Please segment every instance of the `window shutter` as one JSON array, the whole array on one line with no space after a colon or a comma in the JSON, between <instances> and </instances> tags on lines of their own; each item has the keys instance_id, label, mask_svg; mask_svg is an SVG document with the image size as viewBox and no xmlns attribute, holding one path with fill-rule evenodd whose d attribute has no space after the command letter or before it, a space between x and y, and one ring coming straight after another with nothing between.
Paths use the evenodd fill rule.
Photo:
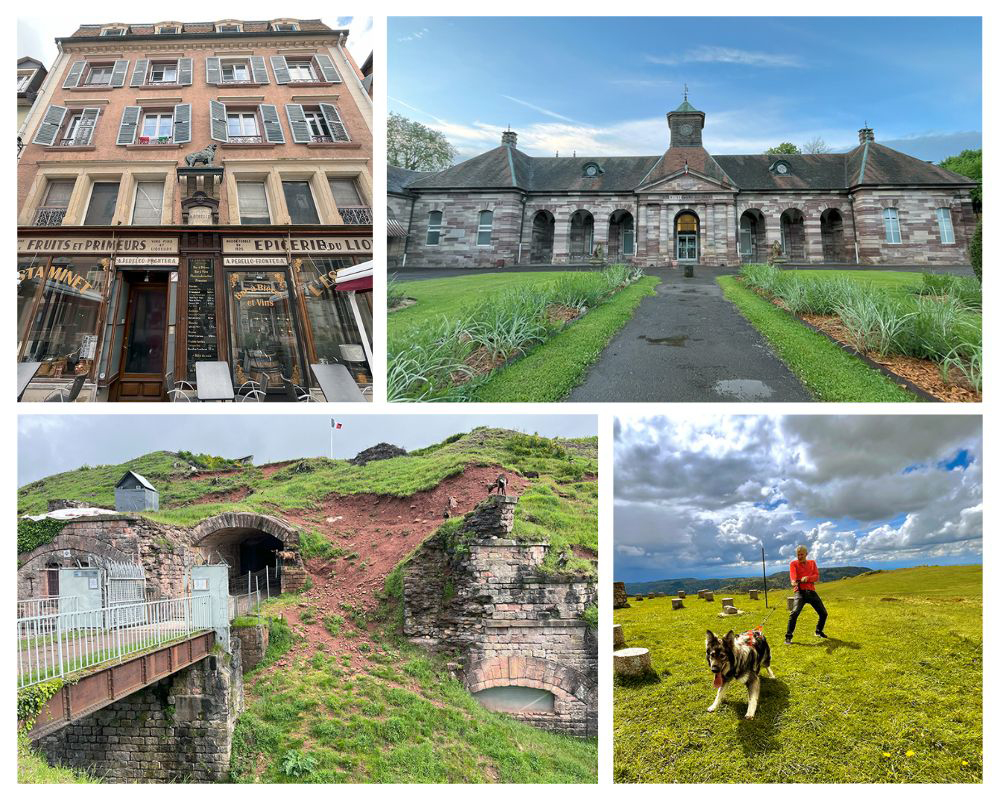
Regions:
<instances>
[{"instance_id":1,"label":"window shutter","mask_svg":"<svg viewBox=\"0 0 1000 800\"><path fill-rule=\"evenodd\" d=\"M111 87L115 88L124 86L126 76L130 62L128 59L121 59L115 61L112 73L111 82Z\"/></svg>"},{"instance_id":2,"label":"window shutter","mask_svg":"<svg viewBox=\"0 0 1000 800\"><path fill-rule=\"evenodd\" d=\"M265 137L268 142L279 143L285 143L285 139L276 106L263 104L259 106L264 128Z\"/></svg>"},{"instance_id":3,"label":"window shutter","mask_svg":"<svg viewBox=\"0 0 1000 800\"><path fill-rule=\"evenodd\" d=\"M65 107L50 105L47 110L33 140L33 143L49 146L53 145L60 129L67 111Z\"/></svg>"},{"instance_id":4,"label":"window shutter","mask_svg":"<svg viewBox=\"0 0 1000 800\"><path fill-rule=\"evenodd\" d=\"M173 130L174 144L190 143L192 137L191 124L191 103L174 105Z\"/></svg>"},{"instance_id":5,"label":"window shutter","mask_svg":"<svg viewBox=\"0 0 1000 800\"><path fill-rule=\"evenodd\" d=\"M342 121L338 111L334 105L321 103L320 109L324 116L331 133L332 138L336 141L349 142L350 138Z\"/></svg>"},{"instance_id":6,"label":"window shutter","mask_svg":"<svg viewBox=\"0 0 1000 800\"><path fill-rule=\"evenodd\" d=\"M137 59L130 82L130 87L140 87L144 85L149 64L149 59Z\"/></svg>"},{"instance_id":7,"label":"window shutter","mask_svg":"<svg viewBox=\"0 0 1000 800\"><path fill-rule=\"evenodd\" d=\"M308 122L305 117L302 105L298 104L286 104L285 108L292 136L293 142L298 143L307 143L311 141L311 134Z\"/></svg>"},{"instance_id":8,"label":"window shutter","mask_svg":"<svg viewBox=\"0 0 1000 800\"><path fill-rule=\"evenodd\" d=\"M81 119L74 138L82 145L88 145L92 143L94 132L100 113L100 108L84 108L81 115Z\"/></svg>"},{"instance_id":9,"label":"window shutter","mask_svg":"<svg viewBox=\"0 0 1000 800\"><path fill-rule=\"evenodd\" d=\"M274 74L276 83L280 85L289 83L290 77L285 57L281 56L270 56L272 70Z\"/></svg>"},{"instance_id":10,"label":"window shutter","mask_svg":"<svg viewBox=\"0 0 1000 800\"><path fill-rule=\"evenodd\" d=\"M210 104L211 132L211 138L218 141L228 142L228 134L227 113L225 104L211 99Z\"/></svg>"},{"instance_id":11,"label":"window shutter","mask_svg":"<svg viewBox=\"0 0 1000 800\"><path fill-rule=\"evenodd\" d=\"M251 70L254 83L261 84L268 84L269 82L265 59L261 56L253 56L250 58Z\"/></svg>"},{"instance_id":12,"label":"window shutter","mask_svg":"<svg viewBox=\"0 0 1000 800\"><path fill-rule=\"evenodd\" d=\"M137 106L128 106L124 108L117 138L117 145L129 145L134 144L139 120L141 113L141 107Z\"/></svg>"},{"instance_id":13,"label":"window shutter","mask_svg":"<svg viewBox=\"0 0 1000 800\"><path fill-rule=\"evenodd\" d=\"M85 61L75 61L72 65L70 70L63 84L63 88L73 88L77 87L85 67Z\"/></svg>"},{"instance_id":14,"label":"window shutter","mask_svg":"<svg viewBox=\"0 0 1000 800\"><path fill-rule=\"evenodd\" d=\"M221 81L221 59L218 57L208 57L206 60L206 82L210 85L218 85Z\"/></svg>"},{"instance_id":15,"label":"window shutter","mask_svg":"<svg viewBox=\"0 0 1000 800\"><path fill-rule=\"evenodd\" d=\"M184 86L191 85L193 81L193 62L192 58L180 58L178 61L178 81L179 85Z\"/></svg>"},{"instance_id":16,"label":"window shutter","mask_svg":"<svg viewBox=\"0 0 1000 800\"><path fill-rule=\"evenodd\" d=\"M334 65L332 60L329 56L322 54L316 54L315 59L321 71L325 81L333 83L338 83L342 82L339 74Z\"/></svg>"}]
</instances>

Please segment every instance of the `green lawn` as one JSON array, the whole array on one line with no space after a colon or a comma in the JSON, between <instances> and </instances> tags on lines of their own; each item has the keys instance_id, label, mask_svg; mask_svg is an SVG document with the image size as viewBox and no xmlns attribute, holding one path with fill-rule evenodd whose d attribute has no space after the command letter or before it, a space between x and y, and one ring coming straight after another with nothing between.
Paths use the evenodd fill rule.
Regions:
<instances>
[{"instance_id":1,"label":"green lawn","mask_svg":"<svg viewBox=\"0 0 1000 800\"><path fill-rule=\"evenodd\" d=\"M87 772L63 767L54 767L49 765L42 755L33 749L27 735L18 733L17 778L19 784L74 784L101 783L99 779Z\"/></svg>"},{"instance_id":2,"label":"green lawn","mask_svg":"<svg viewBox=\"0 0 1000 800\"><path fill-rule=\"evenodd\" d=\"M911 290L920 287L922 283L922 273L890 271L884 270L820 270L797 269L789 271L804 277L825 279L846 278L861 283L866 283L872 286L888 289L897 289L904 293L909 294Z\"/></svg>"},{"instance_id":3,"label":"green lawn","mask_svg":"<svg viewBox=\"0 0 1000 800\"><path fill-rule=\"evenodd\" d=\"M733 276L724 276L716 278L725 296L765 338L780 357L819 401L832 402L917 402L919 398L836 345L824 336L807 328L791 314L777 307L746 288ZM828 271L801 271L827 275ZM875 278L875 273L863 273L867 277ZM905 275L905 273L887 273L891 275Z\"/></svg>"},{"instance_id":4,"label":"green lawn","mask_svg":"<svg viewBox=\"0 0 1000 800\"><path fill-rule=\"evenodd\" d=\"M627 645L648 647L660 682L614 687L614 779L619 782L656 782L977 783L982 781L982 687L983 683L982 568L978 566L916 568L868 574L817 587L829 613L826 641L812 636L815 614L808 606L801 614L793 645L783 645L785 591L770 594L770 604L779 606L765 626L776 679L762 678L762 692L756 719L746 721L747 692L737 685L717 713L706 712L715 695L704 655L705 631L749 630L765 618L764 601L730 593L737 607L751 612L734 620L719 618L721 591L713 604L688 596L684 610L672 611L669 598L649 599L615 611L615 622L622 624Z\"/></svg>"},{"instance_id":5,"label":"green lawn","mask_svg":"<svg viewBox=\"0 0 1000 800\"><path fill-rule=\"evenodd\" d=\"M527 356L497 371L475 389L472 399L481 402L558 402L568 394L582 379L588 367L595 363L611 339L631 318L642 299L653 294L655 285L661 281L658 277L644 277L631 286L625 288L572 324L569 328L531 351Z\"/></svg>"}]
</instances>

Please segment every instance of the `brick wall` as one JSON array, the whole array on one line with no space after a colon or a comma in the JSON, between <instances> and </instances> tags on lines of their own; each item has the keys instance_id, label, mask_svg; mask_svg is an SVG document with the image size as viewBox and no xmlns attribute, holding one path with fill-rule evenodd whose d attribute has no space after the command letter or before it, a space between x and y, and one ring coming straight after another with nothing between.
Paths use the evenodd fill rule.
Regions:
<instances>
[{"instance_id":1,"label":"brick wall","mask_svg":"<svg viewBox=\"0 0 1000 800\"><path fill-rule=\"evenodd\" d=\"M111 782L220 782L226 780L229 769L233 728L244 707L241 658L238 639L233 637L233 656L211 656L141 691L135 693L38 741L37 747L51 763L93 771L98 777Z\"/></svg>"}]
</instances>

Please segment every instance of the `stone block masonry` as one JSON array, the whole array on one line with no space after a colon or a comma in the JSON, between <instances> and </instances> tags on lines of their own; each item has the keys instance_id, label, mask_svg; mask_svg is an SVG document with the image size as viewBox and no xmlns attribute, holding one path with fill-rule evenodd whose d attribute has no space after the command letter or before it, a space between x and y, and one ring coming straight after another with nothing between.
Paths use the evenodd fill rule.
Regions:
<instances>
[{"instance_id":1,"label":"stone block masonry","mask_svg":"<svg viewBox=\"0 0 1000 800\"><path fill-rule=\"evenodd\" d=\"M220 782L226 779L229 770L233 728L244 707L243 672L239 638L232 637L233 655L211 656L145 689L128 696L38 741L37 747L51 763L89 770L104 780L112 782Z\"/></svg>"},{"instance_id":2,"label":"stone block masonry","mask_svg":"<svg viewBox=\"0 0 1000 800\"><path fill-rule=\"evenodd\" d=\"M597 734L597 637L581 617L586 607L596 601L596 583L590 576L554 574L539 569L550 546L546 543L524 543L511 539L517 498L491 496L466 517L458 531L443 531L430 538L414 555L404 573L404 633L413 640L455 657L463 664L463 682L472 693L502 686L525 686L550 692L554 698L554 711L514 714L532 725L575 735L592 736Z\"/></svg>"}]
</instances>

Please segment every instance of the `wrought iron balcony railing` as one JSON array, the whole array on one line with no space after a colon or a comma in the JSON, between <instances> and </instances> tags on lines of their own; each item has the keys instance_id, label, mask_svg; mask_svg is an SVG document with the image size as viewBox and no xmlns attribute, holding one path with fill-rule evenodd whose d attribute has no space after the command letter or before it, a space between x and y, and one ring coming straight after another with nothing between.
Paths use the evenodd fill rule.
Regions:
<instances>
[{"instance_id":1,"label":"wrought iron balcony railing","mask_svg":"<svg viewBox=\"0 0 1000 800\"><path fill-rule=\"evenodd\" d=\"M58 145L63 147L82 146L90 145L90 136L77 136L70 138L63 138L59 140Z\"/></svg>"},{"instance_id":2,"label":"wrought iron balcony railing","mask_svg":"<svg viewBox=\"0 0 1000 800\"><path fill-rule=\"evenodd\" d=\"M67 208L51 207L42 207L37 209L34 224L36 226L56 226L61 225L66 214Z\"/></svg>"},{"instance_id":3,"label":"wrought iron balcony railing","mask_svg":"<svg viewBox=\"0 0 1000 800\"><path fill-rule=\"evenodd\" d=\"M372 208L368 207L349 207L347 208L339 208L340 215L344 224L353 225L368 225L373 224Z\"/></svg>"},{"instance_id":4,"label":"wrought iron balcony railing","mask_svg":"<svg viewBox=\"0 0 1000 800\"><path fill-rule=\"evenodd\" d=\"M313 135L310 140L314 143L332 143L335 141L332 137L328 136Z\"/></svg>"},{"instance_id":5,"label":"wrought iron balcony railing","mask_svg":"<svg viewBox=\"0 0 1000 800\"><path fill-rule=\"evenodd\" d=\"M231 136L228 138L228 142L234 144L263 144L263 137L259 136Z\"/></svg>"},{"instance_id":6,"label":"wrought iron balcony railing","mask_svg":"<svg viewBox=\"0 0 1000 800\"><path fill-rule=\"evenodd\" d=\"M139 136L136 141L140 145L157 145L172 144L173 142L172 136Z\"/></svg>"}]
</instances>

